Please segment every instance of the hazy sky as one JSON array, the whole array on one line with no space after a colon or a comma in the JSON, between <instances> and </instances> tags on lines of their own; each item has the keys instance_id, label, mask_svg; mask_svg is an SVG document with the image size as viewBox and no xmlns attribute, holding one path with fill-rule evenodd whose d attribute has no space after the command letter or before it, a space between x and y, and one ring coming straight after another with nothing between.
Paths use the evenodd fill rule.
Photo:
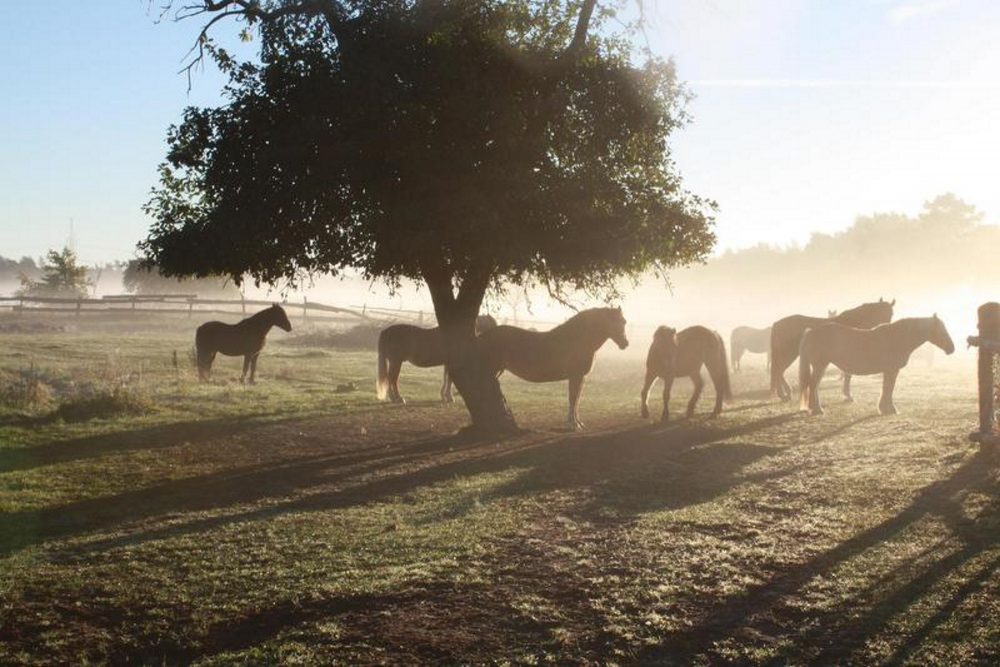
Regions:
<instances>
[{"instance_id":1,"label":"hazy sky","mask_svg":"<svg viewBox=\"0 0 1000 667\"><path fill-rule=\"evenodd\" d=\"M719 201L718 232L721 248L804 241L812 231L831 231L848 226L857 214L881 210L916 211L923 200L950 190L987 211L989 221L1000 219L1000 1L982 0L651 0L648 38L655 53L675 56L681 76L698 96L690 107L695 122L675 138L675 158L691 190ZM192 92L177 71L198 27L193 23L155 25L144 0L21 2L5 0L0 39L0 256L38 255L65 242L73 219L77 249L85 261L128 258L148 226L140 208L155 180L155 167L163 156L165 131L185 106L216 101L221 78L210 68L194 77Z\"/></svg>"}]
</instances>

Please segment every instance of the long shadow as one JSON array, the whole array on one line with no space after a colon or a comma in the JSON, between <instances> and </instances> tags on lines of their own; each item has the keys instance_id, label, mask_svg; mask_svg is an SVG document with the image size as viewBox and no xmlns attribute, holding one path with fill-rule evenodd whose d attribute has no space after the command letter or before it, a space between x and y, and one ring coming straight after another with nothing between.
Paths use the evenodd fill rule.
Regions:
<instances>
[{"instance_id":1,"label":"long shadow","mask_svg":"<svg viewBox=\"0 0 1000 667\"><path fill-rule=\"evenodd\" d=\"M251 521L287 513L335 509L374 502L463 476L525 468L530 472L498 492L509 496L558 488L594 487L618 478L626 479L655 474L663 469L715 471L713 476L705 475L699 498L722 493L742 467L776 450L754 445L736 445L684 455L685 450L756 432L799 417L788 413L731 428L692 427L681 424L665 428L644 425L622 431L584 436L555 435L538 440L533 438L501 445L464 443L453 437L372 449L368 452L316 456L282 463L258 465L212 473L113 496L77 502L59 507L0 515L0 555L51 539L74 536L135 523L161 515L219 510L237 506L237 511L96 541L87 547L96 550L163 537L202 531L237 522ZM662 484L640 501L636 493L623 496L618 509L629 512L669 505L676 494Z\"/></svg>"},{"instance_id":2,"label":"long shadow","mask_svg":"<svg viewBox=\"0 0 1000 667\"><path fill-rule=\"evenodd\" d=\"M219 437L250 431L261 427L263 420L275 417L278 413L260 413L251 417L244 416L195 421L178 422L109 434L104 434L61 440L34 446L0 449L0 472L21 471L44 466L94 458L108 454L140 450L152 450L174 446L183 442L199 442ZM269 420L269 424L284 423L296 419L289 418L277 421Z\"/></svg>"},{"instance_id":3,"label":"long shadow","mask_svg":"<svg viewBox=\"0 0 1000 667\"><path fill-rule=\"evenodd\" d=\"M987 455L977 454L964 463L952 476L929 485L904 509L896 515L800 565L785 569L768 581L743 594L712 605L698 622L682 631L669 635L658 645L647 649L638 656L638 662L676 661L681 664L706 660L713 644L748 628L761 630L765 635L781 631L774 628L774 615L784 599L794 595L815 578L823 576L859 554L888 541L926 516L931 515L944 519L966 542L964 547L924 568L921 574L875 602L865 613L858 614L856 608L848 608L850 601L829 611L810 618L812 630L792 635L792 645L778 661L802 662L804 657L795 654L810 646L823 646L815 657L806 659L818 664L838 664L846 661L897 614L901 613L944 578L987 549L1000 544L1000 537L995 529L978 530L961 514L961 500L971 492L991 492L996 507L997 490L994 478L995 464ZM946 617L947 610L961 603L954 599L904 644L894 657L902 659L911 654L922 637ZM1000 563L995 561L984 569L992 572Z\"/></svg>"}]
</instances>

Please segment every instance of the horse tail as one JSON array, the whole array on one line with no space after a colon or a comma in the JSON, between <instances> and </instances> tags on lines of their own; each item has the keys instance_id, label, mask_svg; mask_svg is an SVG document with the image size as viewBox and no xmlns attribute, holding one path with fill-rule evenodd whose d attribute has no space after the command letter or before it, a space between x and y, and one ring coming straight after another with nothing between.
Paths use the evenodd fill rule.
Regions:
<instances>
[{"instance_id":1,"label":"horse tail","mask_svg":"<svg viewBox=\"0 0 1000 667\"><path fill-rule=\"evenodd\" d=\"M800 396L800 410L809 412L811 400L811 362L807 359L805 347L810 329L807 329L803 334L800 341L799 350L799 374Z\"/></svg>"},{"instance_id":2,"label":"horse tail","mask_svg":"<svg viewBox=\"0 0 1000 667\"><path fill-rule=\"evenodd\" d=\"M714 333L718 343L718 355L720 370L719 385L716 389L721 392L724 400L729 401L733 400L730 378L729 368L727 362L727 357L725 344L723 338L716 332Z\"/></svg>"},{"instance_id":3,"label":"horse tail","mask_svg":"<svg viewBox=\"0 0 1000 667\"><path fill-rule=\"evenodd\" d=\"M781 395L781 368L779 371L779 365L774 361L778 358L777 341L778 332L776 328L772 328L770 339L770 391L772 395Z\"/></svg>"},{"instance_id":4,"label":"horse tail","mask_svg":"<svg viewBox=\"0 0 1000 667\"><path fill-rule=\"evenodd\" d=\"M387 398L388 386L388 362L385 351L385 329L379 335L377 347L378 352L377 357L377 371L376 392L378 400L384 400Z\"/></svg>"},{"instance_id":5,"label":"horse tail","mask_svg":"<svg viewBox=\"0 0 1000 667\"><path fill-rule=\"evenodd\" d=\"M731 332L730 349L730 355L731 367L733 371L736 371L739 358L737 351L737 330L735 329Z\"/></svg>"}]
</instances>

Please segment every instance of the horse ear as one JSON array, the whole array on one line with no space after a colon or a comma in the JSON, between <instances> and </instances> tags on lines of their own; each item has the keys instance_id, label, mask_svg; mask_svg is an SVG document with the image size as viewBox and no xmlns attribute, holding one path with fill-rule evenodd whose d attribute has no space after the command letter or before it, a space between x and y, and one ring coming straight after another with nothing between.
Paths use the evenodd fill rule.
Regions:
<instances>
[{"instance_id":1,"label":"horse ear","mask_svg":"<svg viewBox=\"0 0 1000 667\"><path fill-rule=\"evenodd\" d=\"M896 301L895 297L890 304L892 306L894 306L896 302Z\"/></svg>"},{"instance_id":2,"label":"horse ear","mask_svg":"<svg viewBox=\"0 0 1000 667\"><path fill-rule=\"evenodd\" d=\"M939 319L937 314L936 311L933 315L933 319L937 320Z\"/></svg>"},{"instance_id":3,"label":"horse ear","mask_svg":"<svg viewBox=\"0 0 1000 667\"><path fill-rule=\"evenodd\" d=\"M880 296L879 301L879 303L883 303L884 302L884 298Z\"/></svg>"}]
</instances>

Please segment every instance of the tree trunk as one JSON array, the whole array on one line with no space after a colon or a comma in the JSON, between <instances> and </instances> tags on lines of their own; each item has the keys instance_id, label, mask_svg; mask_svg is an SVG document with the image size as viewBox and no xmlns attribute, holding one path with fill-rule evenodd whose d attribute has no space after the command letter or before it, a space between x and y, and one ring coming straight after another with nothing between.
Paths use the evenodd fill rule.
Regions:
<instances>
[{"instance_id":1,"label":"tree trunk","mask_svg":"<svg viewBox=\"0 0 1000 667\"><path fill-rule=\"evenodd\" d=\"M448 371L470 414L472 432L487 436L515 433L518 428L495 375L486 367L476 348L474 326L476 314L442 325L441 330L446 346Z\"/></svg>"},{"instance_id":2,"label":"tree trunk","mask_svg":"<svg viewBox=\"0 0 1000 667\"><path fill-rule=\"evenodd\" d=\"M515 433L518 428L495 375L488 369L480 356L476 345L475 324L489 278L488 274L478 276L478 280L470 280L462 286L456 299L452 288L450 275L442 271L426 271L425 276L435 307L435 312L446 349L446 366L453 382L460 393L471 418L470 432L478 436L494 436Z\"/></svg>"}]
</instances>

